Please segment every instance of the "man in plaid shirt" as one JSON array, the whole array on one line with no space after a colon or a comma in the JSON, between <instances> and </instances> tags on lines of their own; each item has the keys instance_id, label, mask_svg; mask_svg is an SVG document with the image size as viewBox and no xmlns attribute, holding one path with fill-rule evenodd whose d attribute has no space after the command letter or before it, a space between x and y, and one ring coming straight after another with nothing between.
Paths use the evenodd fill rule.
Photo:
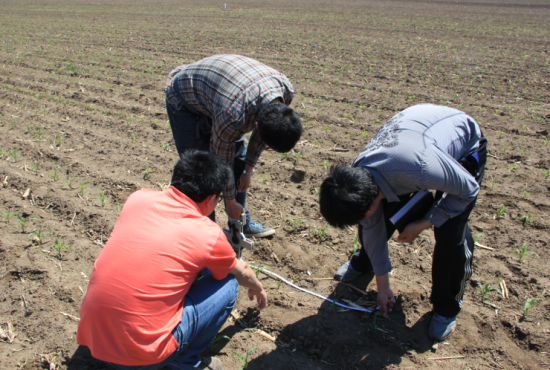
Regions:
<instances>
[{"instance_id":1,"label":"man in plaid shirt","mask_svg":"<svg viewBox=\"0 0 550 370\"><path fill-rule=\"evenodd\" d=\"M226 211L230 218L239 219L242 212L246 212L247 219L244 231L246 236L264 237L274 234L275 230L263 226L250 220L249 212L244 208L246 201L246 192L250 185L252 174L262 151L268 147L278 152L289 152L301 137L302 127L300 119L294 111L288 107L294 96L293 86L283 74L255 60L240 55L216 55L191 64L178 67L169 74L166 85L166 105L172 131L177 149L180 154L189 149L209 150L222 158L233 167L234 172L224 192ZM252 131L247 149L244 135Z\"/></svg>"}]
</instances>

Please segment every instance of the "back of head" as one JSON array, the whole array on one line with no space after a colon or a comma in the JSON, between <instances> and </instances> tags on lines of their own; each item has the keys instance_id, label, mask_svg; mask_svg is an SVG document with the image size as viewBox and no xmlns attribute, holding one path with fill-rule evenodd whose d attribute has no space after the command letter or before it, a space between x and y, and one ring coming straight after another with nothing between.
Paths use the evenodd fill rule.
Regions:
<instances>
[{"instance_id":1,"label":"back of head","mask_svg":"<svg viewBox=\"0 0 550 370\"><path fill-rule=\"evenodd\" d=\"M366 170L360 167L351 167L340 165L331 167L329 176L322 182L320 193L320 212L330 225L342 228L348 226L357 224L360 220L364 219L366 214L379 192L378 186L373 176Z\"/></svg>"},{"instance_id":2,"label":"back of head","mask_svg":"<svg viewBox=\"0 0 550 370\"><path fill-rule=\"evenodd\" d=\"M202 202L210 195L221 193L225 188L229 180L231 171L229 165L222 159L214 154L204 151L192 150L188 150L180 155L180 159L175 165L172 177L171 184L173 186L196 203Z\"/></svg>"},{"instance_id":3,"label":"back of head","mask_svg":"<svg viewBox=\"0 0 550 370\"><path fill-rule=\"evenodd\" d=\"M258 124L258 129L260 137L267 146L276 151L282 153L290 151L296 144L300 138L302 133L302 126L301 121L297 114L289 107L282 103L274 103L266 106L260 113Z\"/></svg>"}]
</instances>

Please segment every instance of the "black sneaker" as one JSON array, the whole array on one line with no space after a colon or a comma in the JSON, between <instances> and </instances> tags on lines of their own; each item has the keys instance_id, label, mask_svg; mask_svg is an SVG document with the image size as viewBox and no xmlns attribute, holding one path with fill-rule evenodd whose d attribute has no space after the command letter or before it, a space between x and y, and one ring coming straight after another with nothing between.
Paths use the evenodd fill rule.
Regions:
<instances>
[{"instance_id":1,"label":"black sneaker","mask_svg":"<svg viewBox=\"0 0 550 370\"><path fill-rule=\"evenodd\" d=\"M246 237L260 237L258 238L270 236L274 234L275 234L275 230L271 228L266 228L261 225L260 224L253 221L250 222L250 223L243 228L243 232Z\"/></svg>"}]
</instances>

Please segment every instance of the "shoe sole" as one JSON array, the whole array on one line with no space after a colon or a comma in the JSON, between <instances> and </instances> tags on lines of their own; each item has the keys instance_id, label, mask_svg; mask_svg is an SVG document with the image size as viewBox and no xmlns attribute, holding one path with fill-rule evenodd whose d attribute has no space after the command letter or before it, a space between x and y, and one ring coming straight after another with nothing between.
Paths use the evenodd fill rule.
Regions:
<instances>
[{"instance_id":1,"label":"shoe sole","mask_svg":"<svg viewBox=\"0 0 550 370\"><path fill-rule=\"evenodd\" d=\"M247 238L252 237L258 237L260 238L270 236L274 234L275 234L276 231L273 229L269 230L267 230L263 232L253 234L249 234L245 233L244 234Z\"/></svg>"}]
</instances>

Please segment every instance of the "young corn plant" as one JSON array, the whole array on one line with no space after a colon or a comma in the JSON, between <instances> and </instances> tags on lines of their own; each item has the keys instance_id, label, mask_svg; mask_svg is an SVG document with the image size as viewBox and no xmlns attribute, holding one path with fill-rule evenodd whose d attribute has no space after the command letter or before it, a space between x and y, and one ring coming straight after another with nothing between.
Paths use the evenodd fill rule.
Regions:
<instances>
[{"instance_id":1,"label":"young corn plant","mask_svg":"<svg viewBox=\"0 0 550 370\"><path fill-rule=\"evenodd\" d=\"M39 168L42 164L43 166L43 162L36 164L34 164L30 166L31 168L35 173L37 176L39 173Z\"/></svg>"},{"instance_id":2,"label":"young corn plant","mask_svg":"<svg viewBox=\"0 0 550 370\"><path fill-rule=\"evenodd\" d=\"M109 196L114 197L111 195L107 195L103 194L100 190L98 192L99 198L101 205L101 207L104 207L106 203L106 201Z\"/></svg>"},{"instance_id":3,"label":"young corn plant","mask_svg":"<svg viewBox=\"0 0 550 370\"><path fill-rule=\"evenodd\" d=\"M244 358L239 355L235 354L231 354L235 357L242 361L243 366L241 366L239 370L245 370L248 368L249 362L249 357L252 351L256 349L256 347L252 347L252 348L248 350L245 357Z\"/></svg>"},{"instance_id":4,"label":"young corn plant","mask_svg":"<svg viewBox=\"0 0 550 370\"><path fill-rule=\"evenodd\" d=\"M495 218L495 219L499 219L507 217L506 216L505 210L505 206L503 203L498 210L496 214L494 214Z\"/></svg>"},{"instance_id":5,"label":"young corn plant","mask_svg":"<svg viewBox=\"0 0 550 370\"><path fill-rule=\"evenodd\" d=\"M522 216L518 218L518 220L522 220L524 226L532 225L534 223L531 221L532 215L522 215Z\"/></svg>"},{"instance_id":6,"label":"young corn plant","mask_svg":"<svg viewBox=\"0 0 550 370\"><path fill-rule=\"evenodd\" d=\"M522 262L526 260L526 258L525 258L527 254L531 254L535 255L538 259L542 261L542 259L536 252L527 250L527 245L525 241L520 249L516 249L512 252L517 253L518 253L520 257L520 262Z\"/></svg>"},{"instance_id":7,"label":"young corn plant","mask_svg":"<svg viewBox=\"0 0 550 370\"><path fill-rule=\"evenodd\" d=\"M304 222L307 220L305 219L301 219L297 218L295 219L288 217L290 218L285 219L285 222L290 221L290 225L291 225L293 231L296 231L298 227L299 224Z\"/></svg>"},{"instance_id":8,"label":"young corn plant","mask_svg":"<svg viewBox=\"0 0 550 370\"><path fill-rule=\"evenodd\" d=\"M524 305L523 316L523 320L525 320L528 312L533 305L537 302L543 298L529 298L531 299L527 299Z\"/></svg>"},{"instance_id":9,"label":"young corn plant","mask_svg":"<svg viewBox=\"0 0 550 370\"><path fill-rule=\"evenodd\" d=\"M266 184L266 180L259 174L256 174L256 176L260 179L263 184Z\"/></svg>"},{"instance_id":10,"label":"young corn plant","mask_svg":"<svg viewBox=\"0 0 550 370\"><path fill-rule=\"evenodd\" d=\"M69 246L59 241L59 237L60 235L58 234L55 239L54 243L52 246L52 248L58 252L57 258L62 259L64 251L65 252L70 253L70 249Z\"/></svg>"},{"instance_id":11,"label":"young corn plant","mask_svg":"<svg viewBox=\"0 0 550 370\"><path fill-rule=\"evenodd\" d=\"M294 166L298 166L301 156L301 152L296 152L298 153L291 153L295 158Z\"/></svg>"},{"instance_id":12,"label":"young corn plant","mask_svg":"<svg viewBox=\"0 0 550 370\"><path fill-rule=\"evenodd\" d=\"M81 183L79 183L80 191L79 189L79 193L84 199L85 195L85 185L90 182L89 181L85 181Z\"/></svg>"},{"instance_id":13,"label":"young corn plant","mask_svg":"<svg viewBox=\"0 0 550 370\"><path fill-rule=\"evenodd\" d=\"M154 170L150 168L147 168L145 171L144 175L144 179L148 180L151 176L151 174Z\"/></svg>"},{"instance_id":14,"label":"young corn plant","mask_svg":"<svg viewBox=\"0 0 550 370\"><path fill-rule=\"evenodd\" d=\"M8 211L9 210L3 210L3 213L6 219L6 222L9 223L10 219L10 218L13 213Z\"/></svg>"},{"instance_id":15,"label":"young corn plant","mask_svg":"<svg viewBox=\"0 0 550 370\"><path fill-rule=\"evenodd\" d=\"M47 235L45 234L50 234L50 232L43 232L44 224L42 224L39 228L39 229L30 233L28 237L34 241L35 241L40 245L44 244L43 243L43 236Z\"/></svg>"},{"instance_id":16,"label":"young corn plant","mask_svg":"<svg viewBox=\"0 0 550 370\"><path fill-rule=\"evenodd\" d=\"M52 176L54 182L55 181L59 179L60 175L58 173L62 168L60 167L55 168L52 172Z\"/></svg>"},{"instance_id":17,"label":"young corn plant","mask_svg":"<svg viewBox=\"0 0 550 370\"><path fill-rule=\"evenodd\" d=\"M78 179L78 177L77 177L70 179L70 178L67 174L67 187L70 189L72 189L72 185L73 181Z\"/></svg>"},{"instance_id":18,"label":"young corn plant","mask_svg":"<svg viewBox=\"0 0 550 370\"><path fill-rule=\"evenodd\" d=\"M358 233L356 233L355 238L353 244L352 255L355 255L357 253L359 246L359 237Z\"/></svg>"},{"instance_id":19,"label":"young corn plant","mask_svg":"<svg viewBox=\"0 0 550 370\"><path fill-rule=\"evenodd\" d=\"M328 225L326 227L322 228L314 229L314 233L315 231L318 235L321 242L325 240L326 236L326 231L332 226Z\"/></svg>"},{"instance_id":20,"label":"young corn plant","mask_svg":"<svg viewBox=\"0 0 550 370\"><path fill-rule=\"evenodd\" d=\"M28 222L32 220L36 220L36 218L25 218L23 217L19 214L16 215L19 223L20 228L21 226L22 233L25 233L27 227Z\"/></svg>"},{"instance_id":21,"label":"young corn plant","mask_svg":"<svg viewBox=\"0 0 550 370\"><path fill-rule=\"evenodd\" d=\"M216 336L216 338L209 344L208 349L213 350L214 347L216 343L223 339L227 339L230 342L235 346L236 346L235 344L229 336L220 334L221 335Z\"/></svg>"},{"instance_id":22,"label":"young corn plant","mask_svg":"<svg viewBox=\"0 0 550 370\"><path fill-rule=\"evenodd\" d=\"M491 287L491 284L493 284L493 282L489 282L485 284L484 285L479 282L477 282L477 284L481 290L482 296L482 301L486 301L486 295L491 291L495 291L502 295L503 295L503 293L501 289L495 287Z\"/></svg>"}]
</instances>

